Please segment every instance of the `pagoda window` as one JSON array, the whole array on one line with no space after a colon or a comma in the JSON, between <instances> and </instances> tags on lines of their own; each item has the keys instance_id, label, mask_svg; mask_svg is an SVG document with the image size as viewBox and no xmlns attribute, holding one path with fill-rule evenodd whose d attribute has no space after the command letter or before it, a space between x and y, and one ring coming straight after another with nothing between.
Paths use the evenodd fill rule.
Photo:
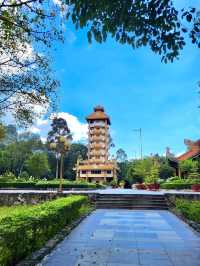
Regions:
<instances>
[{"instance_id":1,"label":"pagoda window","mask_svg":"<svg viewBox=\"0 0 200 266\"><path fill-rule=\"evenodd\" d=\"M88 172L86 170L82 170L81 172L82 174L86 174Z\"/></svg>"},{"instance_id":2,"label":"pagoda window","mask_svg":"<svg viewBox=\"0 0 200 266\"><path fill-rule=\"evenodd\" d=\"M111 170L107 170L107 174L111 174L113 172Z\"/></svg>"},{"instance_id":3,"label":"pagoda window","mask_svg":"<svg viewBox=\"0 0 200 266\"><path fill-rule=\"evenodd\" d=\"M101 170L91 170L91 174L101 174Z\"/></svg>"}]
</instances>

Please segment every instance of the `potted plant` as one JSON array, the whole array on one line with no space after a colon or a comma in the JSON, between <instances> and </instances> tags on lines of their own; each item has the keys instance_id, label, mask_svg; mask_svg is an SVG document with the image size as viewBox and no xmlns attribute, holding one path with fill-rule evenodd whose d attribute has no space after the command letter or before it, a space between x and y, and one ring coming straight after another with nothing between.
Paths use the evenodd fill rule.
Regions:
<instances>
[{"instance_id":1,"label":"potted plant","mask_svg":"<svg viewBox=\"0 0 200 266\"><path fill-rule=\"evenodd\" d=\"M137 189L143 190L147 189L146 185L143 183L136 183L135 186Z\"/></svg>"},{"instance_id":2,"label":"potted plant","mask_svg":"<svg viewBox=\"0 0 200 266\"><path fill-rule=\"evenodd\" d=\"M111 187L113 188L117 188L118 184L117 185L117 180L113 179L110 183Z\"/></svg>"},{"instance_id":3,"label":"potted plant","mask_svg":"<svg viewBox=\"0 0 200 266\"><path fill-rule=\"evenodd\" d=\"M145 178L145 183L147 187L147 189L152 190L158 190L160 188L160 184L158 183L159 177L159 168L157 164L158 163L154 163L151 168L150 171L149 175Z\"/></svg>"},{"instance_id":4,"label":"potted plant","mask_svg":"<svg viewBox=\"0 0 200 266\"><path fill-rule=\"evenodd\" d=\"M121 180L119 183L120 188L124 188L125 182L124 180Z\"/></svg>"},{"instance_id":5,"label":"potted plant","mask_svg":"<svg viewBox=\"0 0 200 266\"><path fill-rule=\"evenodd\" d=\"M192 186L191 184L192 191L196 192L200 192L200 175L198 171L197 165L194 165L194 166L191 171L189 175L188 176L188 180L191 180Z\"/></svg>"}]
</instances>

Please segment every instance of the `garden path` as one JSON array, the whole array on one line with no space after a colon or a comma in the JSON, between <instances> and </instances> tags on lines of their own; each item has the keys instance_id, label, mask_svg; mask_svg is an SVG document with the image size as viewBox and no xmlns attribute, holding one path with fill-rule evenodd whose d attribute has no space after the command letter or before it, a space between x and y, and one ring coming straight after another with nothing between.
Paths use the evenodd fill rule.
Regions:
<instances>
[{"instance_id":1,"label":"garden path","mask_svg":"<svg viewBox=\"0 0 200 266\"><path fill-rule=\"evenodd\" d=\"M89 216L62 241L54 250L50 255L46 256L42 262L37 266L117 266L200 266L200 236L190 229L191 228L174 215L168 211L146 210L106 210L100 209L95 211Z\"/></svg>"}]
</instances>

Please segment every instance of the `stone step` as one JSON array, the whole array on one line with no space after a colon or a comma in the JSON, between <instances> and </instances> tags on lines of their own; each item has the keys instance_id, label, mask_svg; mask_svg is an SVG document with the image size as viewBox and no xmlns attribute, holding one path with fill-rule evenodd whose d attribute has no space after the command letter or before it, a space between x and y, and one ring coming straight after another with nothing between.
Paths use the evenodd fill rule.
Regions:
<instances>
[{"instance_id":1,"label":"stone step","mask_svg":"<svg viewBox=\"0 0 200 266\"><path fill-rule=\"evenodd\" d=\"M113 201L117 202L119 201L126 202L124 201L138 202L142 202L140 201L147 202L165 202L165 199L117 199L107 198L103 199L105 198L101 198L96 200L100 202L109 201Z\"/></svg>"},{"instance_id":2,"label":"stone step","mask_svg":"<svg viewBox=\"0 0 200 266\"><path fill-rule=\"evenodd\" d=\"M96 202L96 208L110 209L114 208L115 209L119 208L120 209L162 209L167 210L168 208L165 198L163 195L127 195L121 194L123 195L115 194L101 194L97 197Z\"/></svg>"},{"instance_id":3,"label":"stone step","mask_svg":"<svg viewBox=\"0 0 200 266\"><path fill-rule=\"evenodd\" d=\"M159 210L168 210L168 207L166 206L149 206L143 205L139 206L141 205L136 206L128 205L120 205L116 206L115 204L114 206L108 205L109 206L102 205L98 205L97 203L96 208L99 209L139 209L137 210L143 209L141 210L149 209L154 210L152 209Z\"/></svg>"}]
</instances>

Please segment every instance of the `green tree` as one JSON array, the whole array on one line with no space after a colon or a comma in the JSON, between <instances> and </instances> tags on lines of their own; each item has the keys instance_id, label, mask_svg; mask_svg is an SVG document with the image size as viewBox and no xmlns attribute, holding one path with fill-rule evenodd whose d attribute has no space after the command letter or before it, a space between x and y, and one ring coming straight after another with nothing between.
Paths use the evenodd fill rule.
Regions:
<instances>
[{"instance_id":1,"label":"green tree","mask_svg":"<svg viewBox=\"0 0 200 266\"><path fill-rule=\"evenodd\" d=\"M33 153L25 162L25 167L30 175L35 176L33 177L41 178L48 174L49 170L48 158L46 153Z\"/></svg>"},{"instance_id":2,"label":"green tree","mask_svg":"<svg viewBox=\"0 0 200 266\"><path fill-rule=\"evenodd\" d=\"M200 47L200 39L198 38L200 30L200 19L199 8L191 7L185 9L179 10L175 7L174 1L170 0L158 1L160 0L145 0L147 1L138 0L134 1L130 0L125 1L121 0L113 1L108 0L102 1L71 0L67 0L66 3L69 7L67 17L71 17L73 22L77 28L86 28L89 42L92 42L93 39L100 43L105 42L109 36L113 37L118 43L131 45L134 49L143 46L149 46L153 52L162 56L162 61L167 62L179 57L180 52L186 44L186 40L190 39L192 43Z\"/></svg>"},{"instance_id":3,"label":"green tree","mask_svg":"<svg viewBox=\"0 0 200 266\"><path fill-rule=\"evenodd\" d=\"M75 180L76 176L76 172L73 170L77 161L78 157L80 157L84 160L87 159L87 154L88 150L86 146L82 144L78 143L73 143L70 148L69 152L65 155L64 160L64 177L68 179Z\"/></svg>"},{"instance_id":4,"label":"green tree","mask_svg":"<svg viewBox=\"0 0 200 266\"><path fill-rule=\"evenodd\" d=\"M128 171L128 176L129 180L133 183L138 182L143 182L145 178L149 173L152 165L153 163L153 161L151 157L147 157L141 160L135 160L132 162L130 164Z\"/></svg>"},{"instance_id":5,"label":"green tree","mask_svg":"<svg viewBox=\"0 0 200 266\"><path fill-rule=\"evenodd\" d=\"M145 177L145 183L150 184L156 184L158 182L159 176L159 164L156 162L154 162L151 167L150 170L149 174Z\"/></svg>"},{"instance_id":6,"label":"green tree","mask_svg":"<svg viewBox=\"0 0 200 266\"><path fill-rule=\"evenodd\" d=\"M54 93L59 83L53 78L53 73L50 67L48 49L52 44L54 40L58 40L62 38L62 29L61 24L62 16L60 15L61 9L53 1L43 0L8 0L0 2L0 33L1 37L0 54L0 113L3 114L8 111L12 113L15 118L22 124L31 123L38 113L35 110L34 105L46 106L54 102Z\"/></svg>"},{"instance_id":7,"label":"green tree","mask_svg":"<svg viewBox=\"0 0 200 266\"><path fill-rule=\"evenodd\" d=\"M188 178L191 179L200 179L200 174L198 166L199 166L197 161L195 161L195 162L190 170L189 175L188 173Z\"/></svg>"},{"instance_id":8,"label":"green tree","mask_svg":"<svg viewBox=\"0 0 200 266\"><path fill-rule=\"evenodd\" d=\"M161 163L160 165L159 174L160 179L164 179L165 180L175 175L175 169L172 167L166 162L165 163Z\"/></svg>"},{"instance_id":9,"label":"green tree","mask_svg":"<svg viewBox=\"0 0 200 266\"><path fill-rule=\"evenodd\" d=\"M33 154L33 152L38 151L42 151L46 150L40 139L30 138L29 140L17 141L14 142L7 145L3 145L0 152L0 172L1 174L7 171L13 172L16 176L19 176L23 170L25 161L29 158L29 156Z\"/></svg>"},{"instance_id":10,"label":"green tree","mask_svg":"<svg viewBox=\"0 0 200 266\"><path fill-rule=\"evenodd\" d=\"M193 169L198 167L198 162L196 161L191 160L193 159L187 159L189 160L180 161L179 164L180 169L182 174L183 174L184 178L185 176L186 178Z\"/></svg>"},{"instance_id":11,"label":"green tree","mask_svg":"<svg viewBox=\"0 0 200 266\"><path fill-rule=\"evenodd\" d=\"M116 158L117 162L125 162L126 161L128 157L126 153L123 149L121 149L121 148L117 150L116 154Z\"/></svg>"},{"instance_id":12,"label":"green tree","mask_svg":"<svg viewBox=\"0 0 200 266\"><path fill-rule=\"evenodd\" d=\"M52 121L51 126L51 130L48 132L48 136L47 140L50 150L54 151L57 159L56 176L58 173L58 161L60 158L60 181L59 192L62 192L63 172L63 166L64 156L69 149L70 147L70 143L72 139L72 134L71 136L70 130L65 119L61 118L55 116Z\"/></svg>"}]
</instances>

